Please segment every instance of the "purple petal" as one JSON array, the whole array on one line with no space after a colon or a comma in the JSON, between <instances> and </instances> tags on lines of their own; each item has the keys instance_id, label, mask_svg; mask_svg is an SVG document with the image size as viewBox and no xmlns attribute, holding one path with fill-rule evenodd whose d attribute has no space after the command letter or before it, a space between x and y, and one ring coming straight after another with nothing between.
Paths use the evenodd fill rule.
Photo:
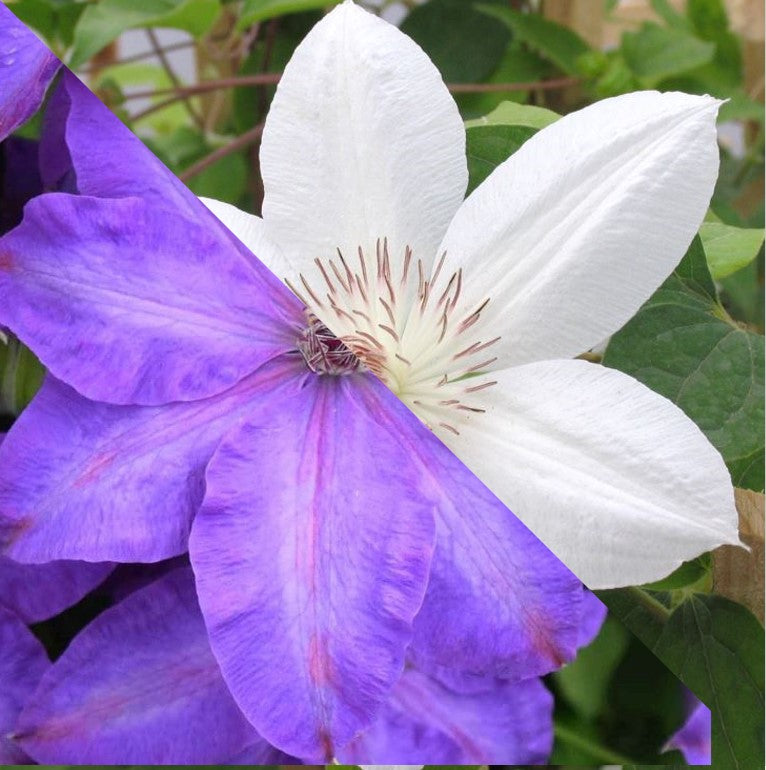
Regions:
<instances>
[{"instance_id":1,"label":"purple petal","mask_svg":"<svg viewBox=\"0 0 766 770\"><path fill-rule=\"evenodd\" d=\"M0 606L0 684L0 764L5 765L24 764L28 758L8 735L12 732L22 708L31 695L50 664L41 643L34 637L21 620L8 610Z\"/></svg>"},{"instance_id":2,"label":"purple petal","mask_svg":"<svg viewBox=\"0 0 766 770\"><path fill-rule=\"evenodd\" d=\"M169 574L106 611L75 638L60 659L51 668L21 716L17 730L21 746L40 764L194 764L221 763L257 741L258 737L231 698L210 649L203 620L197 606L192 571L184 567Z\"/></svg>"},{"instance_id":3,"label":"purple petal","mask_svg":"<svg viewBox=\"0 0 766 770\"><path fill-rule=\"evenodd\" d=\"M261 409L223 439L207 470L205 502L194 522L189 551L213 648L234 696L257 730L271 743L292 755L326 761L374 718L375 712L402 670L413 618L422 600L431 556L433 532L432 504L423 494L419 472L411 463L408 451L359 401L360 390L375 389L384 408L402 419L417 419L372 375L318 376L306 372L300 397L277 410Z\"/></svg>"},{"instance_id":4,"label":"purple petal","mask_svg":"<svg viewBox=\"0 0 766 770\"><path fill-rule=\"evenodd\" d=\"M38 142L16 137L9 137L0 147L0 236L17 225L22 219L23 206L32 198L42 193L42 184L38 170Z\"/></svg>"},{"instance_id":5,"label":"purple petal","mask_svg":"<svg viewBox=\"0 0 766 770\"><path fill-rule=\"evenodd\" d=\"M680 750L689 765L711 765L711 710L702 703L698 701L686 723L674 734L665 746L665 750L676 749Z\"/></svg>"},{"instance_id":6,"label":"purple petal","mask_svg":"<svg viewBox=\"0 0 766 770\"><path fill-rule=\"evenodd\" d=\"M154 208L181 214L203 224L205 228L232 242L238 251L249 261L274 302L280 305L288 317L299 307L295 299L278 278L272 275L142 143L71 72L65 70L47 108L41 142L41 163L46 190L58 190L105 198L139 197Z\"/></svg>"},{"instance_id":7,"label":"purple petal","mask_svg":"<svg viewBox=\"0 0 766 770\"><path fill-rule=\"evenodd\" d=\"M156 561L185 552L191 520L201 502L204 488L204 468L222 436L255 402L268 406L295 393L294 356L273 361L224 394L203 401L155 407L116 406L88 401L67 386L49 377L32 403L17 420L0 449L0 548L17 561L38 562L60 559L129 562Z\"/></svg>"},{"instance_id":8,"label":"purple petal","mask_svg":"<svg viewBox=\"0 0 766 770\"><path fill-rule=\"evenodd\" d=\"M582 616L577 643L578 648L589 645L596 637L600 631L607 615L607 608L592 592L585 590L583 594L582 609Z\"/></svg>"},{"instance_id":9,"label":"purple petal","mask_svg":"<svg viewBox=\"0 0 766 770\"><path fill-rule=\"evenodd\" d=\"M18 20L4 5L0 3L0 141L10 134L30 117L39 107L44 97L46 89L60 65L59 61L37 37L34 33Z\"/></svg>"},{"instance_id":10,"label":"purple petal","mask_svg":"<svg viewBox=\"0 0 766 770\"><path fill-rule=\"evenodd\" d=\"M433 679L415 670L408 670L399 680L381 717L368 731L339 753L342 762L388 764L400 763L503 764L538 764L547 762L553 744L553 699L540 680L535 678L515 683L499 680L491 680L482 691L468 694L454 692Z\"/></svg>"},{"instance_id":11,"label":"purple petal","mask_svg":"<svg viewBox=\"0 0 766 770\"><path fill-rule=\"evenodd\" d=\"M76 179L76 188L83 195L108 198L141 197L154 207L166 209L192 217L199 215L201 208L196 198L132 132L104 106L98 98L70 71L65 69L47 108L42 139L41 164L47 189L55 189L72 173Z\"/></svg>"},{"instance_id":12,"label":"purple petal","mask_svg":"<svg viewBox=\"0 0 766 770\"><path fill-rule=\"evenodd\" d=\"M556 669L575 656L581 616L582 584L441 442L417 423L396 421L400 441L410 448L412 464L417 462L430 479L437 500L437 540L425 602L415 622L412 653L419 666L428 670L441 666L477 674L519 679L540 675ZM369 390L365 402L366 408L385 413Z\"/></svg>"},{"instance_id":13,"label":"purple petal","mask_svg":"<svg viewBox=\"0 0 766 770\"><path fill-rule=\"evenodd\" d=\"M0 323L9 327L34 350L51 372L89 398L112 403L154 404L203 398L226 390L267 360L294 347L295 332L248 261L218 232L182 215L157 210L138 199L103 200L55 193L37 197L27 205L23 223L0 240L0 294L7 298L0 307Z\"/></svg>"},{"instance_id":14,"label":"purple petal","mask_svg":"<svg viewBox=\"0 0 766 770\"><path fill-rule=\"evenodd\" d=\"M54 616L76 603L105 579L114 567L110 564L95 564L73 561L58 561L37 565L22 564L0 556L0 602L13 612L26 623L36 623Z\"/></svg>"}]
</instances>

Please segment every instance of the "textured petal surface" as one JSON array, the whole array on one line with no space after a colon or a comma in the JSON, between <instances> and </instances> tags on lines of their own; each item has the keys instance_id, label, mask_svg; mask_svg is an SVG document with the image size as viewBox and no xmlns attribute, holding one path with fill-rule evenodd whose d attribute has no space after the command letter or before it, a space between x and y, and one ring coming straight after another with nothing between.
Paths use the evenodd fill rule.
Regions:
<instances>
[{"instance_id":1,"label":"textured petal surface","mask_svg":"<svg viewBox=\"0 0 766 770\"><path fill-rule=\"evenodd\" d=\"M203 620L197 605L192 570L185 568L173 572L106 611L77 636L44 677L33 698L21 716L17 730L22 747L40 764L194 764L221 763L258 739L256 734L229 695L209 646Z\"/></svg>"},{"instance_id":2,"label":"textured petal surface","mask_svg":"<svg viewBox=\"0 0 766 770\"><path fill-rule=\"evenodd\" d=\"M270 294L248 262L226 238L184 216L158 211L139 199L106 200L55 193L39 197L28 203L23 223L0 241L0 293L7 299L0 308L0 323L8 326L33 349L51 372L87 397L112 403L154 404L201 398L221 392L279 353L294 348L295 332L272 303Z\"/></svg>"},{"instance_id":3,"label":"textured petal surface","mask_svg":"<svg viewBox=\"0 0 766 770\"><path fill-rule=\"evenodd\" d=\"M0 547L17 560L40 562L61 558L95 561L153 561L185 552L191 520L203 498L205 466L225 431L255 403L274 404L290 394L289 376L295 365L294 359L273 361L223 395L194 403L179 403L162 407L119 407L88 401L63 384L49 378L34 401L15 424L0 448Z\"/></svg>"},{"instance_id":4,"label":"textured petal surface","mask_svg":"<svg viewBox=\"0 0 766 770\"><path fill-rule=\"evenodd\" d=\"M0 555L0 602L27 623L35 623L57 615L65 609L75 604L91 590L101 583L112 570L114 565L106 563L91 563L72 561L59 561L36 565L21 564Z\"/></svg>"},{"instance_id":5,"label":"textured petal surface","mask_svg":"<svg viewBox=\"0 0 766 770\"><path fill-rule=\"evenodd\" d=\"M51 191L77 192L83 195L111 198L139 197L153 209L160 209L192 218L203 228L222 240L231 240L251 265L260 282L270 294L270 303L291 318L298 306L286 288L210 215L191 192L71 72L64 71L46 109L40 149L41 167L45 189Z\"/></svg>"},{"instance_id":6,"label":"textured petal surface","mask_svg":"<svg viewBox=\"0 0 766 770\"><path fill-rule=\"evenodd\" d=\"M347 1L316 25L296 50L280 82L266 122L260 156L265 189L263 211L269 235L281 246L295 271L315 271L314 257L333 257L337 248L354 258L359 246L374 253L376 239L387 236L392 255L402 255L406 244L428 265L464 195L467 182L464 127L460 115L436 68L418 46L392 26Z\"/></svg>"},{"instance_id":7,"label":"textured petal surface","mask_svg":"<svg viewBox=\"0 0 766 770\"><path fill-rule=\"evenodd\" d=\"M481 319L492 336L503 336L491 351L500 358L496 368L538 360L572 357L589 349L623 326L680 261L707 209L719 167L715 122L718 100L675 93L639 92L602 101L565 117L539 132L501 166L470 196L455 217L440 249L448 251L444 275L463 267L463 302L467 311L492 298Z\"/></svg>"},{"instance_id":8,"label":"textured petal surface","mask_svg":"<svg viewBox=\"0 0 766 770\"><path fill-rule=\"evenodd\" d=\"M710 765L712 753L711 738L711 711L704 703L699 702L684 725L671 738L664 749L679 749L689 765Z\"/></svg>"},{"instance_id":9,"label":"textured petal surface","mask_svg":"<svg viewBox=\"0 0 766 770\"><path fill-rule=\"evenodd\" d=\"M28 759L17 744L9 736L12 732L23 706L31 696L50 664L41 643L37 640L18 617L0 604L0 686L0 764L5 765L26 764Z\"/></svg>"},{"instance_id":10,"label":"textured petal surface","mask_svg":"<svg viewBox=\"0 0 766 770\"><path fill-rule=\"evenodd\" d=\"M58 60L33 32L20 22L9 9L0 3L0 142L23 123L36 111L43 99L47 87L61 64Z\"/></svg>"},{"instance_id":11,"label":"textured petal surface","mask_svg":"<svg viewBox=\"0 0 766 770\"><path fill-rule=\"evenodd\" d=\"M207 469L205 501L193 525L190 552L212 645L232 694L261 735L280 749L303 758L330 761L336 750L372 721L377 708L401 672L412 623L425 591L433 539L432 505L423 494L418 473L412 469L406 449L359 403L358 392L365 387L383 392L387 408L406 419L415 419L380 382L369 376L320 377L307 372L299 398L278 410L259 410L223 440Z\"/></svg>"},{"instance_id":12,"label":"textured petal surface","mask_svg":"<svg viewBox=\"0 0 766 770\"><path fill-rule=\"evenodd\" d=\"M736 513L730 477L722 459L693 422L675 405L619 371L576 360L542 362L493 373L499 384L483 392L485 414L472 414L460 428L460 436L444 435L444 439L477 475L591 588L606 588L644 583L664 577L682 562L724 543L738 544Z\"/></svg>"},{"instance_id":13,"label":"textured petal surface","mask_svg":"<svg viewBox=\"0 0 766 770\"><path fill-rule=\"evenodd\" d=\"M412 650L420 665L443 666L477 674L489 674L518 679L548 673L574 657L581 614L582 588L580 581L440 441L416 421L391 420L391 426L431 484L436 501L437 540L425 602L416 619ZM378 400L376 390L363 393L365 408L385 418L385 404Z\"/></svg>"},{"instance_id":14,"label":"textured petal surface","mask_svg":"<svg viewBox=\"0 0 766 770\"><path fill-rule=\"evenodd\" d=\"M381 718L367 731L339 754L340 761L351 763L373 762L380 763L411 762L457 764L538 764L547 762L553 744L553 699L540 680L535 678L516 683L488 680L483 690L468 694L451 691L434 679L414 670L408 670L398 682Z\"/></svg>"}]
</instances>

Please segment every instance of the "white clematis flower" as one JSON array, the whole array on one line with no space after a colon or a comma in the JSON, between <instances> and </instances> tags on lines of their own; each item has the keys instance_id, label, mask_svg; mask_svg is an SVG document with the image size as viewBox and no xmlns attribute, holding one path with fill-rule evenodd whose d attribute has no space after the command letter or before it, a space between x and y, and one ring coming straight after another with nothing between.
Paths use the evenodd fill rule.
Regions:
<instances>
[{"instance_id":1,"label":"white clematis flower","mask_svg":"<svg viewBox=\"0 0 766 770\"><path fill-rule=\"evenodd\" d=\"M715 119L719 102L710 97L642 92L606 100L563 118L536 134L463 202L467 181L464 127L454 101L425 53L400 31L347 1L325 17L295 51L277 90L263 134L261 165L265 188L263 220L216 201L205 202L246 245L297 292L309 309L397 393L448 445L589 587L602 588L641 583L663 577L682 562L722 543L739 543L731 479L720 455L678 407L623 373L573 358L622 327L679 262L706 212L718 170Z\"/></svg>"}]
</instances>

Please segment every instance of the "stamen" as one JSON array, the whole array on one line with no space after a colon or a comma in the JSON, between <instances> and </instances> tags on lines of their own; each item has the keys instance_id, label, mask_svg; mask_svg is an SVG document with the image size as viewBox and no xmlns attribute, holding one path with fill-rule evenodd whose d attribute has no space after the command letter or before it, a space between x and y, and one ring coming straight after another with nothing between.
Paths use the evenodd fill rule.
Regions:
<instances>
[{"instance_id":1,"label":"stamen","mask_svg":"<svg viewBox=\"0 0 766 770\"><path fill-rule=\"evenodd\" d=\"M315 258L314 262L320 270L323 277L329 289L331 294L335 294L336 292L335 288L328 275L325 270L324 266L319 258Z\"/></svg>"},{"instance_id":2,"label":"stamen","mask_svg":"<svg viewBox=\"0 0 766 770\"><path fill-rule=\"evenodd\" d=\"M427 274L425 261L407 245L398 253L392 253L388 238L381 236L375 240L374 262L370 253L370 266L363 245L357 248L358 272L353 271L340 248L336 249L337 256L316 258L316 278L326 284L327 293L314 291L306 277L300 274L300 283L286 283L310 311L321 314L321 321L314 316L298 346L309 366L320 373L332 373L350 365L344 356L348 353L355 356L356 366L362 366L382 379L429 424L459 434L459 425L467 413L482 413L481 404L464 404L465 395L479 392L493 384L484 382L474 385L461 382L462 378L488 370L498 359L485 354L501 337L487 333L483 312L490 298L470 310L463 302L463 268L446 275L447 253L443 251ZM337 335L333 336L325 326L321 332L314 327L325 322L331 324ZM467 332L478 335L481 328L481 339L469 339ZM456 420L445 419L449 412Z\"/></svg>"}]
</instances>

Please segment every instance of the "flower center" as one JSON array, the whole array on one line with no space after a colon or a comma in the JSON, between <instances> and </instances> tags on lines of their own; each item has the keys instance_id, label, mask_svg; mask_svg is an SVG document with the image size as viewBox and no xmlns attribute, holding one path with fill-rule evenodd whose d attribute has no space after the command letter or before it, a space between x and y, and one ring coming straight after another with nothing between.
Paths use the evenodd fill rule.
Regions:
<instances>
[{"instance_id":1,"label":"flower center","mask_svg":"<svg viewBox=\"0 0 766 770\"><path fill-rule=\"evenodd\" d=\"M302 333L298 340L298 348L307 364L311 370L320 374L337 375L349 374L358 370L362 365L360 359L339 339L311 312L307 311L308 326Z\"/></svg>"},{"instance_id":2,"label":"flower center","mask_svg":"<svg viewBox=\"0 0 766 770\"><path fill-rule=\"evenodd\" d=\"M464 278L462 268L448 277L440 277L447 254L442 254L430 276L420 258L415 260L409 247L396 259L391 259L387 239L378 240L374 255L365 253L360 246L352 267L339 249L337 259L315 259L316 272L309 278L300 274L300 290L288 281L288 285L305 305L312 321L301 339L301 351L309 366L316 371L331 373L349 373L362 365L377 375L431 427L438 425L459 434L460 412L484 412L475 394L494 384L481 374L497 360L487 350L501 338L482 338L480 318L489 301L488 297L476 307L466 307L461 297Z\"/></svg>"}]
</instances>

